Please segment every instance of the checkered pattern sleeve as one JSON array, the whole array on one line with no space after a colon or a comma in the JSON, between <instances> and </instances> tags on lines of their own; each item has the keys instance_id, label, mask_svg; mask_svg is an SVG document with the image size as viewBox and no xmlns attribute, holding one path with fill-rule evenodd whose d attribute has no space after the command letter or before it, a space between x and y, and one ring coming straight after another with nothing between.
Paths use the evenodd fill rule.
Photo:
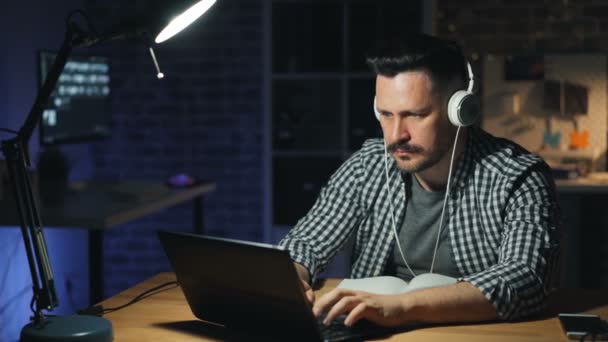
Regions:
<instances>
[{"instance_id":1,"label":"checkered pattern sleeve","mask_svg":"<svg viewBox=\"0 0 608 342\"><path fill-rule=\"evenodd\" d=\"M551 285L550 279L558 261L559 251L559 211L551 178L545 163L539 163L532 166L513 180L510 184L505 186L503 195L506 205L502 214L504 225L500 239L500 247L498 253L498 263L480 272L461 278L477 287L492 303L501 319L516 319L539 311L544 307L546 292Z\"/></svg>"},{"instance_id":2,"label":"checkered pattern sleeve","mask_svg":"<svg viewBox=\"0 0 608 342\"><path fill-rule=\"evenodd\" d=\"M360 197L361 182L363 169L360 153L356 153L341 166L331 177L327 184L321 191L315 203L306 215L298 221L295 227L278 244L289 250L292 259L306 267L313 279L324 269L331 258L343 247L363 216L363 212Z\"/></svg>"}]
</instances>

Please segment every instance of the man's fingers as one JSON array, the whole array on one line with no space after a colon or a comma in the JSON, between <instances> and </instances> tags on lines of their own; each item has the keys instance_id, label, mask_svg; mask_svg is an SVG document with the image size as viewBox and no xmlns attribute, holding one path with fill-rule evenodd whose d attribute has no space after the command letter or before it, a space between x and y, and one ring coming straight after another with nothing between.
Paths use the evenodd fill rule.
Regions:
<instances>
[{"instance_id":1,"label":"man's fingers","mask_svg":"<svg viewBox=\"0 0 608 342\"><path fill-rule=\"evenodd\" d=\"M313 290L309 284L306 281L302 280L302 285L305 292L306 298L309 302L311 304L313 304L315 300L315 295Z\"/></svg>"},{"instance_id":2,"label":"man's fingers","mask_svg":"<svg viewBox=\"0 0 608 342\"><path fill-rule=\"evenodd\" d=\"M354 309L352 309L346 318L344 322L345 325L349 327L353 325L358 321L366 316L366 312L368 308L368 307L365 302L361 302L357 304Z\"/></svg>"},{"instance_id":3,"label":"man's fingers","mask_svg":"<svg viewBox=\"0 0 608 342\"><path fill-rule=\"evenodd\" d=\"M349 311L359 303L360 303L361 299L356 296L350 295L343 297L338 301L334 304L327 314L325 319L324 324L328 325L337 317L344 313Z\"/></svg>"},{"instance_id":4,"label":"man's fingers","mask_svg":"<svg viewBox=\"0 0 608 342\"><path fill-rule=\"evenodd\" d=\"M351 295L352 291L345 290L341 289L334 289L319 298L315 303L313 308L313 312L317 317L323 312L327 310L327 308L332 306L343 297L347 295Z\"/></svg>"},{"instance_id":5,"label":"man's fingers","mask_svg":"<svg viewBox=\"0 0 608 342\"><path fill-rule=\"evenodd\" d=\"M310 304L314 304L315 299L315 295L313 290L312 289L308 289L307 291L306 289L306 294L307 300L308 300Z\"/></svg>"}]
</instances>

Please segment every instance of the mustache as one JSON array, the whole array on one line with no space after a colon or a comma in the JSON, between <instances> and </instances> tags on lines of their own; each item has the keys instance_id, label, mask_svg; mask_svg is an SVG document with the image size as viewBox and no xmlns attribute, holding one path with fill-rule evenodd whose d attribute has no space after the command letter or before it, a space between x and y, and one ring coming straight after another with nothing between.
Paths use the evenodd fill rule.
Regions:
<instances>
[{"instance_id":1,"label":"mustache","mask_svg":"<svg viewBox=\"0 0 608 342\"><path fill-rule=\"evenodd\" d=\"M387 146L387 150L392 153L396 151L398 149L403 150L410 153L420 153L424 152L424 149L420 146L416 145L412 145L405 141L401 140L391 144Z\"/></svg>"}]
</instances>

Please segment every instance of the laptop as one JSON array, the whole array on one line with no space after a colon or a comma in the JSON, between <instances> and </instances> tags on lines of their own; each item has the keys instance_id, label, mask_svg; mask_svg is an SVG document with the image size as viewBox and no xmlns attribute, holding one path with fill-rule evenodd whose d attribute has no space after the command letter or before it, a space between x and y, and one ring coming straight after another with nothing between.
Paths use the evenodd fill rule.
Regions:
<instances>
[{"instance_id":1,"label":"laptop","mask_svg":"<svg viewBox=\"0 0 608 342\"><path fill-rule=\"evenodd\" d=\"M311 307L306 299L303 288L288 251L272 245L167 231L159 231L158 236L176 275L179 284L194 315L203 321L219 324L232 331L244 332L264 339L314 341L355 341L376 336L384 336L390 334L391 330L362 321L349 328L338 322L326 328L313 314Z\"/></svg>"}]
</instances>

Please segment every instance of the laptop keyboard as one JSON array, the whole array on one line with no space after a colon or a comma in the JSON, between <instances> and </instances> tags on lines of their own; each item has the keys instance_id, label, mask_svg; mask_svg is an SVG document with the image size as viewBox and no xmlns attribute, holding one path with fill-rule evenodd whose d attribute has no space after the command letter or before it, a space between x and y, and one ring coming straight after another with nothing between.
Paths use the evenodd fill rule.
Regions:
<instances>
[{"instance_id":1,"label":"laptop keyboard","mask_svg":"<svg viewBox=\"0 0 608 342\"><path fill-rule=\"evenodd\" d=\"M384 328L365 320L361 320L351 327L344 325L344 320L346 316L342 315L332 321L330 325L327 326L323 324L324 316L317 318L317 321L321 335L324 341L364 341L364 338L369 338L375 336L390 335L390 329Z\"/></svg>"}]
</instances>

